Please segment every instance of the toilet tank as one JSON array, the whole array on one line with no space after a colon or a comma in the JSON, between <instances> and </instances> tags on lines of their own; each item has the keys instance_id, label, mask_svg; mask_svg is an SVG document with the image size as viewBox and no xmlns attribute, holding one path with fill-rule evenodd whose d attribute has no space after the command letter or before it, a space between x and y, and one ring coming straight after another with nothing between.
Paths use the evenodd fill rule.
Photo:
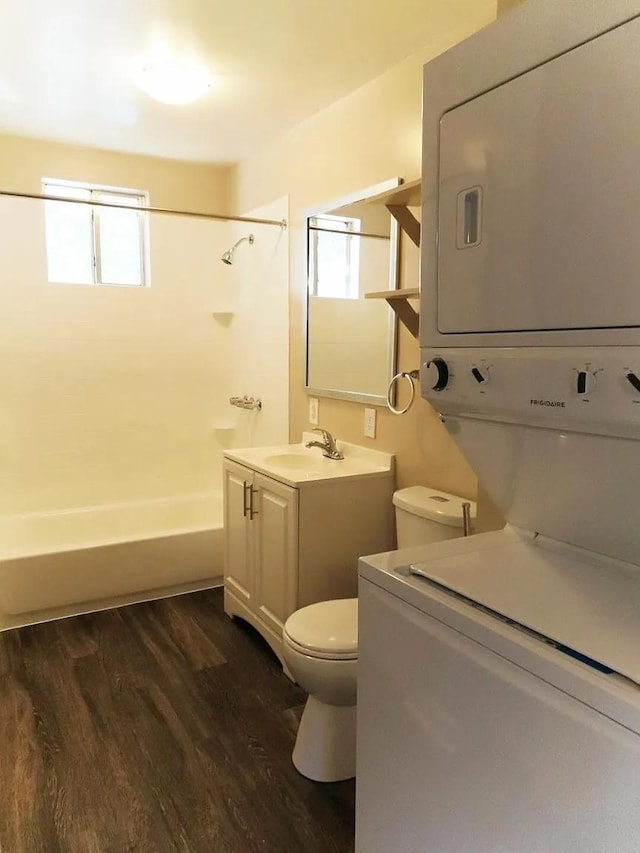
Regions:
<instances>
[{"instance_id":1,"label":"toilet tank","mask_svg":"<svg viewBox=\"0 0 640 853\"><path fill-rule=\"evenodd\" d=\"M399 549L439 541L456 538L463 535L463 515L462 504L466 501L463 498L422 486L413 486L396 491L393 496L397 531L397 545ZM475 525L476 513L476 503L469 500L472 531Z\"/></svg>"}]
</instances>

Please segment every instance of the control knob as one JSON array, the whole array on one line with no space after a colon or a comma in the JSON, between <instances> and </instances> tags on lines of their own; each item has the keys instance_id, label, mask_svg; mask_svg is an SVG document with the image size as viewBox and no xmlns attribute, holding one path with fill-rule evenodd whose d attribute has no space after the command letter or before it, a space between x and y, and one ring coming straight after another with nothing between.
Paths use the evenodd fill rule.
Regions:
<instances>
[{"instance_id":1,"label":"control knob","mask_svg":"<svg viewBox=\"0 0 640 853\"><path fill-rule=\"evenodd\" d=\"M635 373L631 371L627 371L625 375L627 380L630 384L635 390L635 391L640 392L640 377Z\"/></svg>"},{"instance_id":2,"label":"control knob","mask_svg":"<svg viewBox=\"0 0 640 853\"><path fill-rule=\"evenodd\" d=\"M479 386L482 386L487 384L489 380L489 370L484 366L473 366L471 369L471 373L473 377Z\"/></svg>"},{"instance_id":3,"label":"control knob","mask_svg":"<svg viewBox=\"0 0 640 853\"><path fill-rule=\"evenodd\" d=\"M593 392L596 382L595 375L591 372L585 369L577 370L576 379L576 391L579 396L586 396Z\"/></svg>"},{"instance_id":4,"label":"control knob","mask_svg":"<svg viewBox=\"0 0 640 853\"><path fill-rule=\"evenodd\" d=\"M431 384L431 388L436 391L442 391L447 387L449 380L449 369L445 360L440 357L435 357L426 363L426 367L428 372L428 380Z\"/></svg>"}]
</instances>

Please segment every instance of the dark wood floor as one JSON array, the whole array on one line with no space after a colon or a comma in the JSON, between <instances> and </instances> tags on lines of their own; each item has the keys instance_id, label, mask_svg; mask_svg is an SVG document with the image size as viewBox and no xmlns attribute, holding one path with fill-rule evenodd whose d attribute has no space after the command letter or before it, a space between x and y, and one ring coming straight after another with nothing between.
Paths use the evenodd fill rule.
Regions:
<instances>
[{"instance_id":1,"label":"dark wood floor","mask_svg":"<svg viewBox=\"0 0 640 853\"><path fill-rule=\"evenodd\" d=\"M327 853L353 850L354 782L321 785L302 778L289 760L305 695L284 676L278 663L252 629L223 615L221 589L64 620L0 634L0 852L5 853L124 853L128 851L207 853L262 851L269 853Z\"/></svg>"}]
</instances>

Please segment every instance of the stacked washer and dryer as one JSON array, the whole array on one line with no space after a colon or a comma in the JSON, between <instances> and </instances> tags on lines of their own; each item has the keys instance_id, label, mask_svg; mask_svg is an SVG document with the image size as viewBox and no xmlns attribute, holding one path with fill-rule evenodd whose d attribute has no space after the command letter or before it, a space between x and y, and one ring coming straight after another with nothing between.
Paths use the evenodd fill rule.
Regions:
<instances>
[{"instance_id":1,"label":"stacked washer and dryer","mask_svg":"<svg viewBox=\"0 0 640 853\"><path fill-rule=\"evenodd\" d=\"M432 403L508 522L505 530L367 558L360 561L356 851L365 853L636 853L640 848L640 80L640 0L527 0L493 25L424 67L421 339L423 396Z\"/></svg>"}]
</instances>

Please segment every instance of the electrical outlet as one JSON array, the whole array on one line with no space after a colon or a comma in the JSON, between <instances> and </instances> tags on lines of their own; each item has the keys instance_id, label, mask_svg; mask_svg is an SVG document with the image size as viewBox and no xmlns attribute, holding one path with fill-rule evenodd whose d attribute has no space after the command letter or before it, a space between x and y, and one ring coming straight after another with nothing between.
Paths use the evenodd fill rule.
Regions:
<instances>
[{"instance_id":1,"label":"electrical outlet","mask_svg":"<svg viewBox=\"0 0 640 853\"><path fill-rule=\"evenodd\" d=\"M375 438L376 432L376 410L373 408L364 408L364 437Z\"/></svg>"},{"instance_id":2,"label":"electrical outlet","mask_svg":"<svg viewBox=\"0 0 640 853\"><path fill-rule=\"evenodd\" d=\"M318 415L319 404L318 399L310 397L309 400L309 410L308 415L309 423L313 425L318 425L319 421L319 413Z\"/></svg>"}]
</instances>

